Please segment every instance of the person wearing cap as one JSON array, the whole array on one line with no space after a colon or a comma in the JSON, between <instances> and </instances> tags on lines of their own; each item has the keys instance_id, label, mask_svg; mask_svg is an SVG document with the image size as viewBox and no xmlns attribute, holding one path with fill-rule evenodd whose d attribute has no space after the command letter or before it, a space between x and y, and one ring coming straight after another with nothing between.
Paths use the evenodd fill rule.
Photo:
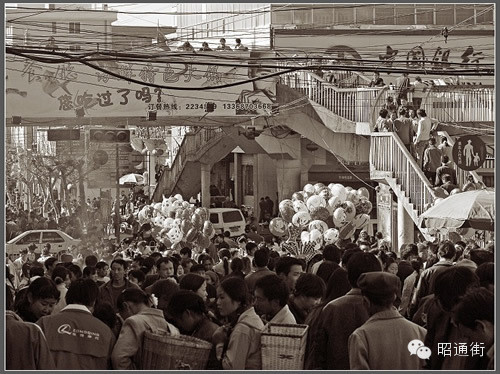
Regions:
<instances>
[{"instance_id":1,"label":"person wearing cap","mask_svg":"<svg viewBox=\"0 0 500 374\"><path fill-rule=\"evenodd\" d=\"M368 303L368 310L370 317L364 324L353 332L348 341L350 370L419 370L423 368L424 360L408 351L408 344L414 340L425 341L426 330L416 324L405 319L396 309L393 305L400 286L400 278L390 273L377 271L361 274L358 280L358 286Z\"/></svg>"}]
</instances>

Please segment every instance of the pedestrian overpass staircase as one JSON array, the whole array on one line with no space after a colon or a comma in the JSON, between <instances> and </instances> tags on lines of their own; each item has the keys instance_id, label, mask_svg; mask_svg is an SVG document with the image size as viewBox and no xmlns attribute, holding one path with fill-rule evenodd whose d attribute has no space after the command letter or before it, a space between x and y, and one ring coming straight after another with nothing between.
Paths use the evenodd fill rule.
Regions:
<instances>
[{"instance_id":1,"label":"pedestrian overpass staircase","mask_svg":"<svg viewBox=\"0 0 500 374\"><path fill-rule=\"evenodd\" d=\"M369 155L370 175L372 180L388 184L403 204L410 217L418 228L418 218L435 199L433 187L397 135L393 133L371 133L371 128L378 116L378 112L390 95L396 100L397 93L388 87L376 88L367 87L367 79L356 73L347 74L345 86L340 82L333 84L313 73L306 71L299 71L280 75L276 94L281 104L303 100L293 108L299 115L286 126L322 147L325 141L333 144L340 134L355 134L369 139L370 146ZM203 128L199 133L186 135L181 143L173 164L162 173L154 194L154 201L160 201L162 194L168 195L179 193L186 197L195 196L200 190L200 162L215 163L237 146L251 148L256 152L265 152L257 143L240 136L234 128L215 129ZM431 86L422 100L421 106L431 117L445 123L449 122L454 124L480 121L492 124L494 120L494 87L486 86ZM469 173L457 168L457 176L459 183L463 183ZM453 137L446 133L441 133L449 139L449 144L453 146ZM475 181L481 181L481 175L472 171ZM419 228L425 238L430 238L427 230ZM487 167L492 167L493 159L489 159ZM307 119L309 126L304 126L302 120ZM310 131L313 125L316 131ZM413 98L410 92L409 101Z\"/></svg>"}]
</instances>

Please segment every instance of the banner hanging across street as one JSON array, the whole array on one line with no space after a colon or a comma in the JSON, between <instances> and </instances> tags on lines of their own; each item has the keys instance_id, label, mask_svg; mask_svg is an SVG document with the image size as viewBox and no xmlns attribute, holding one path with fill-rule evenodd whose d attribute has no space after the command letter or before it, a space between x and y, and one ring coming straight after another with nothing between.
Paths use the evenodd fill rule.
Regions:
<instances>
[{"instance_id":1,"label":"banner hanging across street","mask_svg":"<svg viewBox=\"0 0 500 374\"><path fill-rule=\"evenodd\" d=\"M208 113L217 116L250 116L270 114L276 101L276 81L275 77L235 85L230 87L210 89L211 87L243 82L256 77L269 75L273 70L255 67L248 63L249 53L242 52L232 53L224 53L224 60L217 58L222 54L204 55L172 55L172 63L142 62L124 62L108 58L90 62L107 71L119 75L122 79L77 62L55 63L48 64L17 56L9 55L6 62L6 99L7 117L18 116L25 118L43 118L84 116L89 117L113 117L148 116L148 112L156 112L157 117L178 117L202 116ZM147 85L154 84L179 89L164 89ZM144 82L143 86L127 80L127 78ZM199 87L199 90L182 90L189 87Z\"/></svg>"}]
</instances>

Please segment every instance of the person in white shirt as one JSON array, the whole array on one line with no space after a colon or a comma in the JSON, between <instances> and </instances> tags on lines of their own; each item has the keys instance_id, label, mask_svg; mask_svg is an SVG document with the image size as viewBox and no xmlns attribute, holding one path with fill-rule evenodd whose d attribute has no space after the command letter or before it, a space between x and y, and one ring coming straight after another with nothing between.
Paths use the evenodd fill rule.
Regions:
<instances>
[{"instance_id":1,"label":"person in white shirt","mask_svg":"<svg viewBox=\"0 0 500 374\"><path fill-rule=\"evenodd\" d=\"M256 312L260 315L262 319L270 323L289 324L296 324L296 321L287 304L290 293L287 285L284 280L276 275L272 274L259 279L255 285L254 298L254 305Z\"/></svg>"},{"instance_id":2,"label":"person in white shirt","mask_svg":"<svg viewBox=\"0 0 500 374\"><path fill-rule=\"evenodd\" d=\"M422 167L423 157L424 152L431 136L430 134L432 127L432 121L428 118L426 113L424 109L417 109L418 122L417 129L415 138L414 142L416 150L417 158L418 158L420 167Z\"/></svg>"}]
</instances>

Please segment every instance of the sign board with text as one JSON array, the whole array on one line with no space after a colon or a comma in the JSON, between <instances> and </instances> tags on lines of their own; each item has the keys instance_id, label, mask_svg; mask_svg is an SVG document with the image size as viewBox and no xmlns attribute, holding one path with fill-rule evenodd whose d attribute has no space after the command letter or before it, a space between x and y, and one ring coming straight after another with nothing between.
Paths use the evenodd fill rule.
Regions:
<instances>
[{"instance_id":1,"label":"sign board with text","mask_svg":"<svg viewBox=\"0 0 500 374\"><path fill-rule=\"evenodd\" d=\"M250 52L237 52L206 52L204 56L188 53L180 54L172 52L171 63L133 62L114 60L90 62L109 72L144 83L134 83L111 75L77 62L69 62L57 64L45 64L27 58L10 55L6 55L6 117L19 116L23 118L66 117L73 118L83 115L87 117L147 117L149 112L156 112L157 117L200 117L210 112L210 116L243 116L270 115L272 109L276 107L276 76L252 82L244 82L252 78L269 75L273 70L259 67L249 62ZM148 86L149 83L173 88L169 89ZM211 89L210 87L222 86L237 83L233 86ZM186 88L200 88L195 90L182 90Z\"/></svg>"}]
</instances>

